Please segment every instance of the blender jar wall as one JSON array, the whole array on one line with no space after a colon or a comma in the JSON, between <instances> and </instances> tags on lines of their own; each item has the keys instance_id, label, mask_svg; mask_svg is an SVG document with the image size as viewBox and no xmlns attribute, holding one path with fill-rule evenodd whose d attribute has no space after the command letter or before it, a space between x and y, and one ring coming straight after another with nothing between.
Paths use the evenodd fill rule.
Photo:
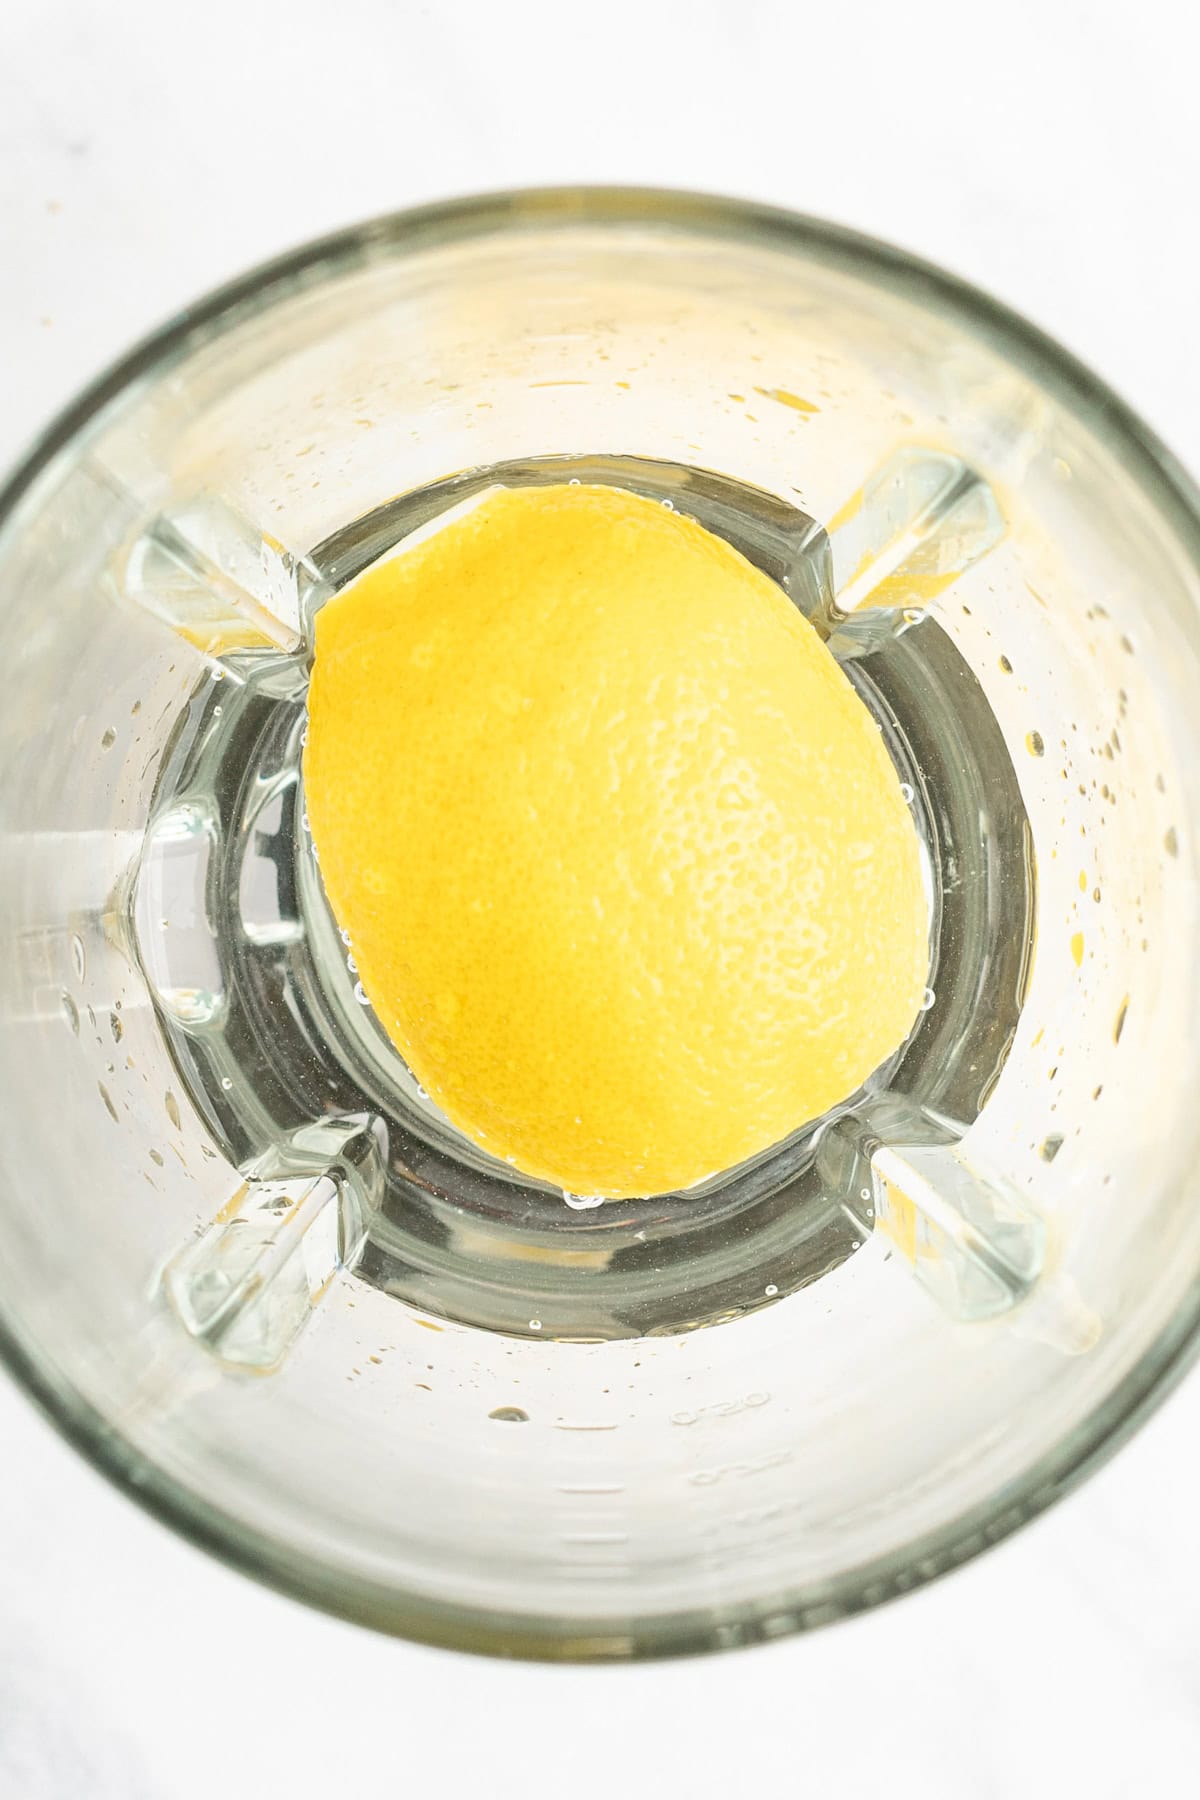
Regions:
<instances>
[{"instance_id":1,"label":"blender jar wall","mask_svg":"<svg viewBox=\"0 0 1200 1800\"><path fill-rule=\"evenodd\" d=\"M485 1646L589 1655L700 1646L808 1624L934 1573L1038 1506L1152 1385L1193 1326L1200 1248L1187 1028L1196 1004L1195 819L1185 780L1197 749L1197 531L1191 491L1107 396L1030 333L953 284L857 239L719 203L598 195L478 203L352 233L183 320L79 414L11 507L0 535L0 640L11 683L0 727L3 1133L0 1318L27 1377L89 1448L212 1544L323 1603L399 1630ZM837 1271L749 1317L689 1335L597 1344L512 1340L414 1312L390 1295L339 1276L279 1370L257 1377L222 1368L160 1302L160 1271L236 1192L168 1056L131 940L131 880L163 758L183 708L214 671L196 645L119 597L113 574L152 518L176 520L283 615L284 572L349 520L456 469L527 454L617 452L705 466L770 491L829 523L896 450L957 455L990 485L1005 520L1005 538L936 600L931 615L975 676L1004 735L1030 824L1039 910L1017 1035L967 1141L973 1160L1018 1191L1048 1229L1047 1270L1030 1300L995 1321L965 1324L940 1310L879 1231ZM204 932L201 893L167 927Z\"/></svg>"}]
</instances>

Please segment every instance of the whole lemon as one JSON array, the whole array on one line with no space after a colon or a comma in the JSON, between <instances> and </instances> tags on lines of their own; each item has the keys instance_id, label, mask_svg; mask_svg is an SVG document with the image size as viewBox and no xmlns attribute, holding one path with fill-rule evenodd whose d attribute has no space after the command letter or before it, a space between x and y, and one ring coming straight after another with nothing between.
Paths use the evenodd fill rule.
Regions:
<instances>
[{"instance_id":1,"label":"whole lemon","mask_svg":"<svg viewBox=\"0 0 1200 1800\"><path fill-rule=\"evenodd\" d=\"M496 491L465 516L367 572L318 612L303 779L325 887L375 1012L417 1078L463 1132L490 1152L574 1194L631 1196L679 1189L765 1149L851 1093L910 1031L928 976L928 922L915 826L874 720L822 642L780 589L724 541L662 505L611 487L569 485Z\"/></svg>"}]
</instances>

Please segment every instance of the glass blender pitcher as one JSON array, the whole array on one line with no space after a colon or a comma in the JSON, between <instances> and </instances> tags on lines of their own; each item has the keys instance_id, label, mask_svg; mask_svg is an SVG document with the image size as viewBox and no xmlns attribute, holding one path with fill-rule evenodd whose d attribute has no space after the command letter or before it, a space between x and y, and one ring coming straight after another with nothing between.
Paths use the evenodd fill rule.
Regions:
<instances>
[{"instance_id":1,"label":"glass blender pitcher","mask_svg":"<svg viewBox=\"0 0 1200 1800\"><path fill-rule=\"evenodd\" d=\"M1018 319L944 275L851 233L736 203L642 192L560 191L471 200L384 219L295 253L201 303L135 352L50 429L0 499L0 639L8 682L0 726L1 1343L12 1367L73 1442L143 1502L234 1563L335 1613L427 1641L510 1654L601 1659L713 1649L801 1630L891 1597L959 1563L1036 1513L1118 1441L1191 1356L1200 1317L1200 1206L1189 1034L1200 988L1192 772L1200 758L1200 520L1195 489L1151 434L1086 372ZM606 481L667 502L729 540L779 582L824 637L880 723L922 838L932 921L931 988L911 1038L857 1095L764 1154L680 1194L601 1203L529 1180L464 1139L421 1089L374 1018L320 881L300 775L311 624L319 605L367 566L488 485Z\"/></svg>"}]
</instances>

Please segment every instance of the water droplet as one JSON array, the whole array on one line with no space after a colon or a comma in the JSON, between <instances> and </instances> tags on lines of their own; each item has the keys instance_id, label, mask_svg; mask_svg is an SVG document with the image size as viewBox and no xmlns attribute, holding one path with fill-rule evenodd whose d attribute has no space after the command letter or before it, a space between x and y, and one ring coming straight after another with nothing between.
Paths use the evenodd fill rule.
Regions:
<instances>
[{"instance_id":1,"label":"water droplet","mask_svg":"<svg viewBox=\"0 0 1200 1800\"><path fill-rule=\"evenodd\" d=\"M105 730L102 736L100 742L101 749L106 751L112 747L116 740L116 732L114 728L110 727Z\"/></svg>"},{"instance_id":2,"label":"water droplet","mask_svg":"<svg viewBox=\"0 0 1200 1800\"><path fill-rule=\"evenodd\" d=\"M60 1001L64 1015L72 1032L75 1036L79 1036L80 1022L78 1010L70 994L63 990L60 995Z\"/></svg>"},{"instance_id":3,"label":"water droplet","mask_svg":"<svg viewBox=\"0 0 1200 1800\"><path fill-rule=\"evenodd\" d=\"M359 1005L368 1006L370 1002L365 990L361 981L355 983L354 992L354 996Z\"/></svg>"},{"instance_id":4,"label":"water droplet","mask_svg":"<svg viewBox=\"0 0 1200 1800\"><path fill-rule=\"evenodd\" d=\"M84 946L82 940L77 934L71 937L71 952L72 962L77 978L82 982L85 976L86 964Z\"/></svg>"},{"instance_id":5,"label":"water droplet","mask_svg":"<svg viewBox=\"0 0 1200 1800\"><path fill-rule=\"evenodd\" d=\"M914 797L914 789L912 785L906 782L902 782L899 789L902 800L907 804L912 804Z\"/></svg>"},{"instance_id":6,"label":"water droplet","mask_svg":"<svg viewBox=\"0 0 1200 1800\"><path fill-rule=\"evenodd\" d=\"M764 1293L766 1297L772 1298L778 1295L779 1290L776 1284L772 1283L765 1286Z\"/></svg>"},{"instance_id":7,"label":"water droplet","mask_svg":"<svg viewBox=\"0 0 1200 1800\"><path fill-rule=\"evenodd\" d=\"M528 1422L529 1416L524 1410L518 1407L502 1406L496 1408L489 1413L489 1419L502 1422ZM579 485L577 482L572 485Z\"/></svg>"},{"instance_id":8,"label":"water droplet","mask_svg":"<svg viewBox=\"0 0 1200 1800\"><path fill-rule=\"evenodd\" d=\"M925 1012L931 1010L935 1003L936 999L935 991L930 987L926 987L922 1000L920 1004L920 1011Z\"/></svg>"},{"instance_id":9,"label":"water droplet","mask_svg":"<svg viewBox=\"0 0 1200 1800\"><path fill-rule=\"evenodd\" d=\"M164 1165L164 1159L161 1153L155 1148L151 1148L149 1152L150 1159L161 1169Z\"/></svg>"},{"instance_id":10,"label":"water droplet","mask_svg":"<svg viewBox=\"0 0 1200 1800\"><path fill-rule=\"evenodd\" d=\"M1040 733L1035 730L1028 733L1025 740L1027 749L1032 756L1039 757L1044 756L1045 746L1044 741Z\"/></svg>"},{"instance_id":11,"label":"water droplet","mask_svg":"<svg viewBox=\"0 0 1200 1800\"><path fill-rule=\"evenodd\" d=\"M1039 1154L1044 1162L1052 1163L1063 1146L1064 1138L1059 1134L1051 1134L1045 1138L1040 1146Z\"/></svg>"},{"instance_id":12,"label":"water droplet","mask_svg":"<svg viewBox=\"0 0 1200 1800\"><path fill-rule=\"evenodd\" d=\"M1125 995L1120 1005L1114 1022L1113 1035L1114 1044L1119 1043L1125 1024L1130 1001L1129 995Z\"/></svg>"},{"instance_id":13,"label":"water droplet","mask_svg":"<svg viewBox=\"0 0 1200 1800\"><path fill-rule=\"evenodd\" d=\"M1172 857L1177 857L1179 850L1178 836L1175 826L1170 826L1164 836L1163 842L1166 853Z\"/></svg>"},{"instance_id":14,"label":"water droplet","mask_svg":"<svg viewBox=\"0 0 1200 1800\"><path fill-rule=\"evenodd\" d=\"M1010 675L1013 671L1013 666L1007 656L1002 654L999 658L999 666L1002 672Z\"/></svg>"},{"instance_id":15,"label":"water droplet","mask_svg":"<svg viewBox=\"0 0 1200 1800\"><path fill-rule=\"evenodd\" d=\"M529 1328L533 1331L540 1331L542 1328L542 1321L539 1319L530 1319L529 1324Z\"/></svg>"},{"instance_id":16,"label":"water droplet","mask_svg":"<svg viewBox=\"0 0 1200 1800\"><path fill-rule=\"evenodd\" d=\"M594 1196L574 1194L564 1190L563 1198L567 1206L573 1210L588 1210L603 1206L603 1196Z\"/></svg>"},{"instance_id":17,"label":"water droplet","mask_svg":"<svg viewBox=\"0 0 1200 1800\"><path fill-rule=\"evenodd\" d=\"M177 1130L181 1128L181 1115L176 1097L171 1090L167 1090L164 1096L164 1108L171 1123Z\"/></svg>"},{"instance_id":18,"label":"water droplet","mask_svg":"<svg viewBox=\"0 0 1200 1800\"><path fill-rule=\"evenodd\" d=\"M114 1103L105 1085L98 1082L98 1091L109 1114L115 1123L119 1123L119 1117Z\"/></svg>"},{"instance_id":19,"label":"water droplet","mask_svg":"<svg viewBox=\"0 0 1200 1800\"><path fill-rule=\"evenodd\" d=\"M111 1033L115 1043L119 1043L124 1035L124 1027L121 1020L115 1011L112 1011L109 1020Z\"/></svg>"}]
</instances>

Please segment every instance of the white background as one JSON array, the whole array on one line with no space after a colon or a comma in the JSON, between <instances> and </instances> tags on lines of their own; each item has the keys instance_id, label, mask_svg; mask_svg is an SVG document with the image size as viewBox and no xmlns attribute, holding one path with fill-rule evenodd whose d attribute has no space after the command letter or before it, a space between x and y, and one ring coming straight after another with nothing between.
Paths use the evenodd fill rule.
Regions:
<instances>
[{"instance_id":1,"label":"white background","mask_svg":"<svg viewBox=\"0 0 1200 1800\"><path fill-rule=\"evenodd\" d=\"M1200 277L1195 32L1188 0L910 0L560 4L192 1L0 0L0 460L5 461L102 363L195 294L288 245L369 213L476 188L576 179L671 184L738 193L841 219L916 249L991 289L1064 340L1126 394L1194 470L1200 468ZM1200 1375L1194 1375L1111 1468L1026 1533L930 1591L814 1638L704 1662L621 1670L551 1670L475 1662L373 1638L261 1591L177 1541L86 1469L0 1377L0 1798L7 1800L182 1800L421 1796L739 1795L754 1786L793 1794L1112 1799L1195 1794L1200 1764Z\"/></svg>"}]
</instances>

